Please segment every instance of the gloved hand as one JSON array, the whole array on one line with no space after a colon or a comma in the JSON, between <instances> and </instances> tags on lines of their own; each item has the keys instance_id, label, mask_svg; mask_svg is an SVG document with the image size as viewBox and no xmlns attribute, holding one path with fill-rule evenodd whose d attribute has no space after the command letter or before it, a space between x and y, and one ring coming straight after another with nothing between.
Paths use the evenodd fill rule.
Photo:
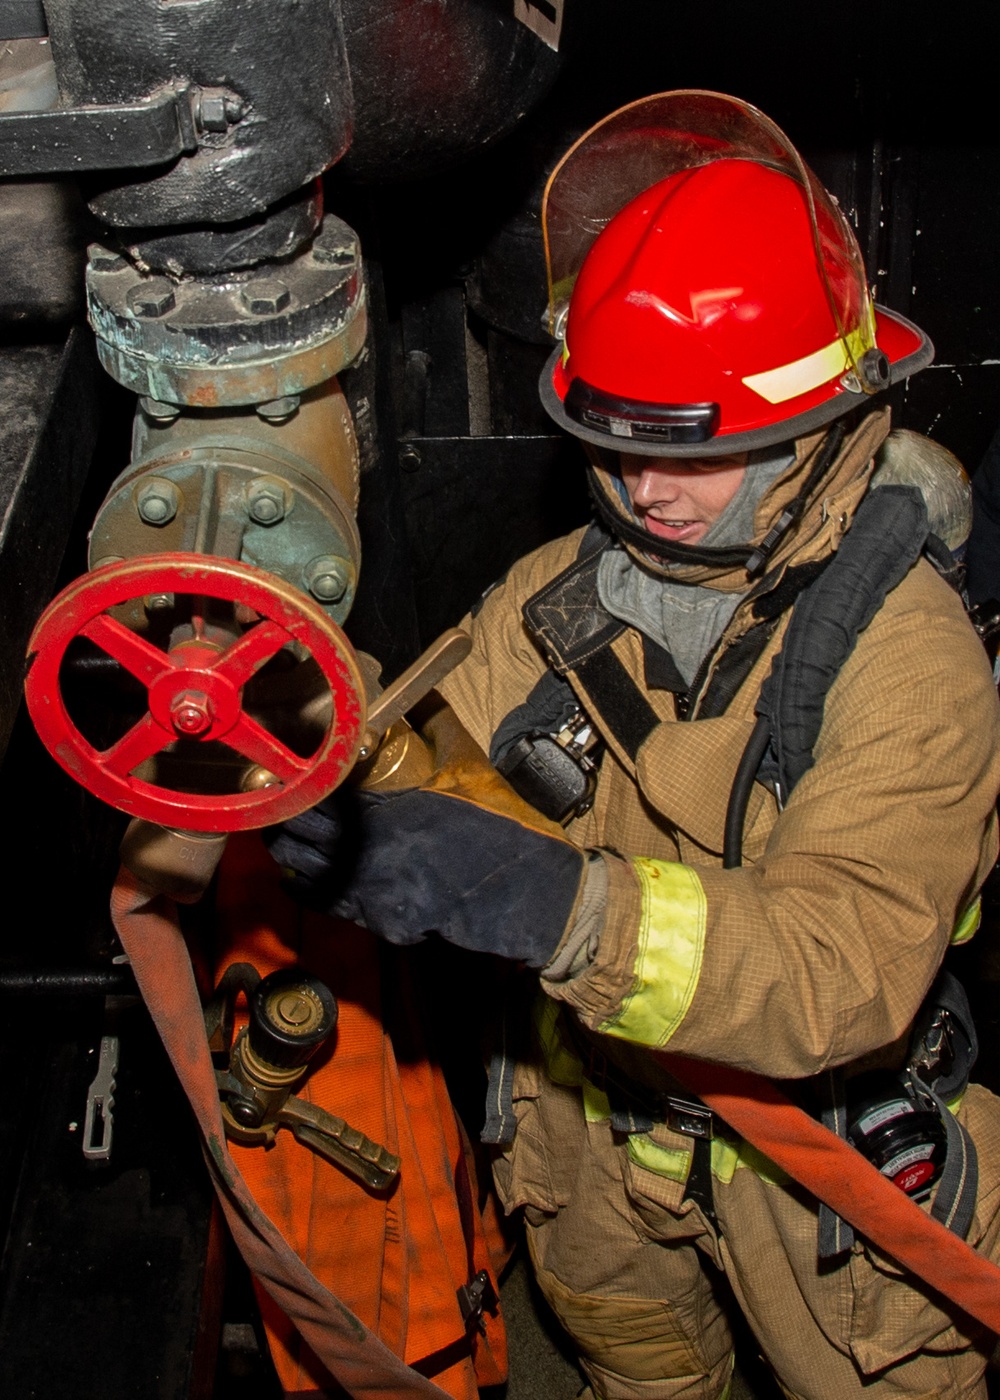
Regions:
<instances>
[{"instance_id":1,"label":"gloved hand","mask_svg":"<svg viewBox=\"0 0 1000 1400\"><path fill-rule=\"evenodd\" d=\"M353 815L347 802L329 798L312 811L282 825L266 837L274 858L297 873L293 883L311 904L364 924L393 944L417 943L433 931L457 945L542 967L551 959L572 917L583 886L588 855L568 842L560 829L522 801L494 769L451 711L443 707L424 728L434 747L435 772L423 786L384 794L349 789L344 798L355 800Z\"/></svg>"}]
</instances>

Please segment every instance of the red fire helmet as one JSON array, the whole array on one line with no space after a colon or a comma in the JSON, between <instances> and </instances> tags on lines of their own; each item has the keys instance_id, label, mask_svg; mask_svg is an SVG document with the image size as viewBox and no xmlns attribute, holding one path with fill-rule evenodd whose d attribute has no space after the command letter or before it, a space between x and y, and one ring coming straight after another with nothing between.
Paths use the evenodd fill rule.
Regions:
<instances>
[{"instance_id":1,"label":"red fire helmet","mask_svg":"<svg viewBox=\"0 0 1000 1400\"><path fill-rule=\"evenodd\" d=\"M543 212L549 279L549 326L562 341L541 375L542 403L557 422L587 442L647 455L718 456L762 447L809 433L931 362L933 347L923 332L899 315L873 305L858 245L847 219L778 127L757 109L733 97L708 92L680 91L646 98L616 112L585 134L556 167L546 189Z\"/></svg>"}]
</instances>

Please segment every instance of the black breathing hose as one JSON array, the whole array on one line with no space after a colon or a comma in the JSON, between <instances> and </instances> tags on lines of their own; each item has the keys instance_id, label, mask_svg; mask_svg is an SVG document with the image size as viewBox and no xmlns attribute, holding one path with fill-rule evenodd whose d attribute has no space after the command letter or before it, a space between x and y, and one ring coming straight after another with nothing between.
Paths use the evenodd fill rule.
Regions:
<instances>
[{"instance_id":1,"label":"black breathing hose","mask_svg":"<svg viewBox=\"0 0 1000 1400\"><path fill-rule=\"evenodd\" d=\"M771 736L769 719L765 716L759 716L740 761L729 797L724 830L723 869L739 868L742 864L743 832L747 808L752 787Z\"/></svg>"}]
</instances>

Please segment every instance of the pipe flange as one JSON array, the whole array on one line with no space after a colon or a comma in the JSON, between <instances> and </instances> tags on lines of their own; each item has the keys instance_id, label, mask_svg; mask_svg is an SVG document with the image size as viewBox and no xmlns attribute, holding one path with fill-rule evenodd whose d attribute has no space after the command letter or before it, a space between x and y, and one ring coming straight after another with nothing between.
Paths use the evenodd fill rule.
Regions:
<instances>
[{"instance_id":1,"label":"pipe flange","mask_svg":"<svg viewBox=\"0 0 1000 1400\"><path fill-rule=\"evenodd\" d=\"M160 553L194 550L233 559L267 571L312 597L334 623L343 624L354 601L360 558L360 540L351 509L335 487L286 457L271 455L261 448L219 446L180 449L174 454L132 464L115 482L99 510L91 532L89 554L91 569L110 559L130 559ZM172 508L151 512L150 503L166 500ZM138 603L129 624L139 626Z\"/></svg>"},{"instance_id":2,"label":"pipe flange","mask_svg":"<svg viewBox=\"0 0 1000 1400\"><path fill-rule=\"evenodd\" d=\"M293 396L341 372L363 349L367 323L361 257L356 233L342 220L327 214L310 246L293 258L247 269L179 279L141 274L127 259L100 245L90 247L86 281L89 321L95 332L101 365L122 385L159 403L213 408L267 403Z\"/></svg>"}]
</instances>

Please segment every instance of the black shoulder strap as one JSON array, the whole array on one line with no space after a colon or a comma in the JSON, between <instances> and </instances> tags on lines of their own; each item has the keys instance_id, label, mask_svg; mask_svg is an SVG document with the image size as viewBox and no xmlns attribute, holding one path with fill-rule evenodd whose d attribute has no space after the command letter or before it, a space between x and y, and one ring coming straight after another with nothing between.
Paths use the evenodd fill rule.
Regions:
<instances>
[{"instance_id":1,"label":"black shoulder strap","mask_svg":"<svg viewBox=\"0 0 1000 1400\"><path fill-rule=\"evenodd\" d=\"M578 679L598 709L599 715L617 743L634 763L642 745L660 721L654 709L612 649L608 647L589 656L575 668Z\"/></svg>"},{"instance_id":2,"label":"black shoulder strap","mask_svg":"<svg viewBox=\"0 0 1000 1400\"><path fill-rule=\"evenodd\" d=\"M584 535L576 560L528 600L521 609L528 629L543 648L551 666L560 674L576 669L587 657L607 646L626 630L626 625L607 612L600 603L597 590L597 575L603 553L614 542L599 525L592 525Z\"/></svg>"},{"instance_id":3,"label":"black shoulder strap","mask_svg":"<svg viewBox=\"0 0 1000 1400\"><path fill-rule=\"evenodd\" d=\"M761 594L753 603L752 615L756 620L753 626L725 650L713 668L710 680L692 718L701 719L714 718L724 713L754 667L774 633L781 617L794 604L801 593L812 584L828 565L832 555L819 560L788 568L776 586ZM701 683L700 675L691 686L692 695L698 693ZM711 656L705 660L706 669L711 663Z\"/></svg>"},{"instance_id":4,"label":"black shoulder strap","mask_svg":"<svg viewBox=\"0 0 1000 1400\"><path fill-rule=\"evenodd\" d=\"M862 500L851 526L825 571L798 598L778 656L761 692L756 713L769 719L773 750L784 800L813 762L813 750L820 733L827 693L855 646L857 638L919 558L928 535L927 509L918 488L896 485L875 488Z\"/></svg>"}]
</instances>

